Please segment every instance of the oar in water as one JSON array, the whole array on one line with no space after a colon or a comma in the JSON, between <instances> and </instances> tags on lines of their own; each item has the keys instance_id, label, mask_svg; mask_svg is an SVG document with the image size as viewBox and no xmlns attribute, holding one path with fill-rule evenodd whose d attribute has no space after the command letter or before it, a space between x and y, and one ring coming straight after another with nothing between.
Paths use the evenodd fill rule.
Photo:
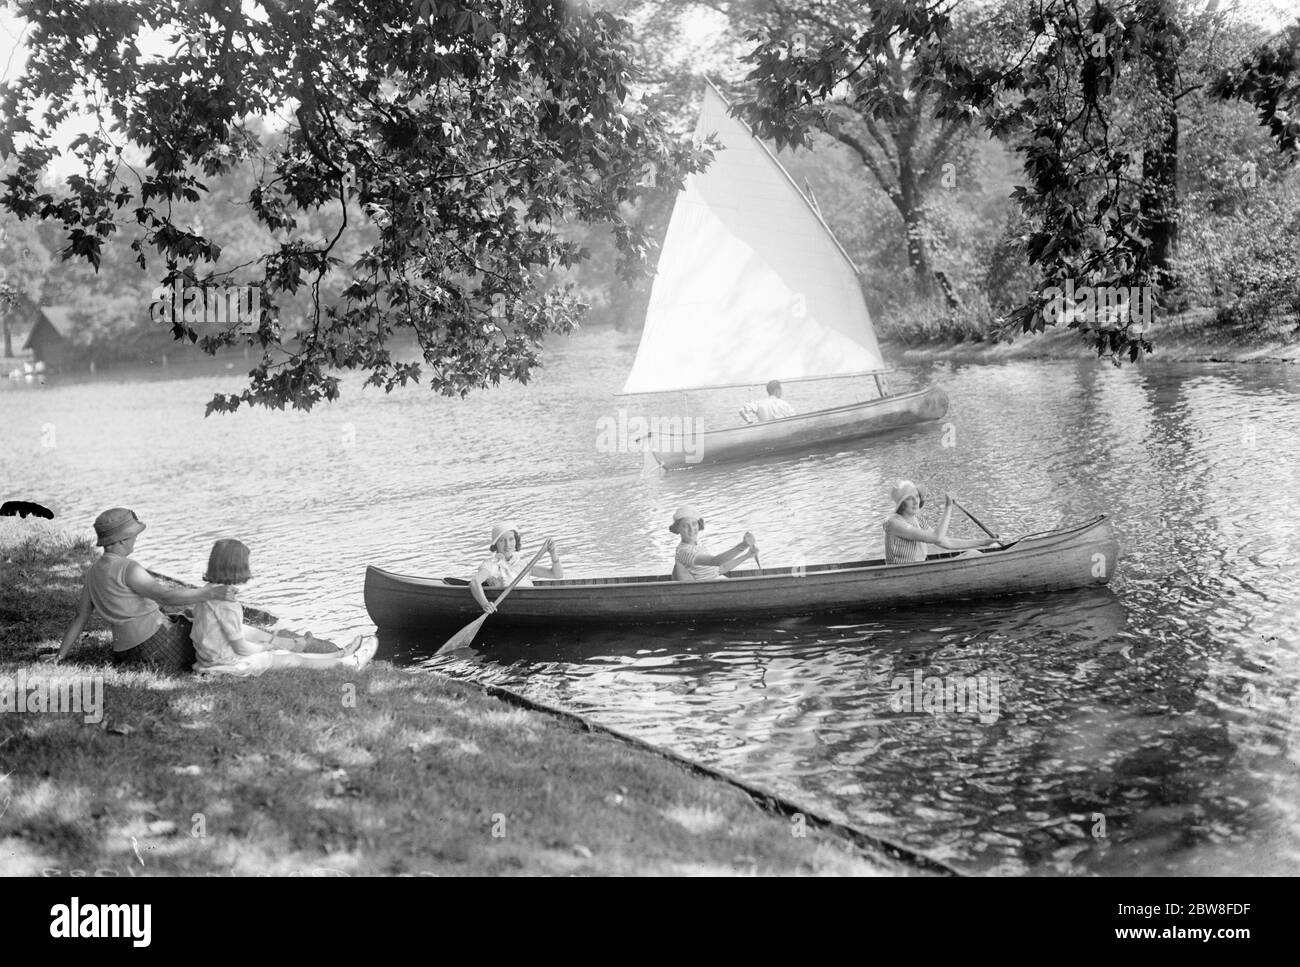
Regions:
<instances>
[{"instance_id":1,"label":"oar in water","mask_svg":"<svg viewBox=\"0 0 1300 967\"><path fill-rule=\"evenodd\" d=\"M472 642L483 623L488 618L490 613L486 611L468 624L444 643L434 654L439 654L445 651L466 647ZM528 575L546 551L551 541L548 537L534 557L495 600L494 604L498 607L522 579Z\"/></svg>"},{"instance_id":2,"label":"oar in water","mask_svg":"<svg viewBox=\"0 0 1300 967\"><path fill-rule=\"evenodd\" d=\"M988 528L977 518L963 506L954 499L953 504L960 510L973 522L991 538L998 542L1001 546L1001 539Z\"/></svg>"}]
</instances>

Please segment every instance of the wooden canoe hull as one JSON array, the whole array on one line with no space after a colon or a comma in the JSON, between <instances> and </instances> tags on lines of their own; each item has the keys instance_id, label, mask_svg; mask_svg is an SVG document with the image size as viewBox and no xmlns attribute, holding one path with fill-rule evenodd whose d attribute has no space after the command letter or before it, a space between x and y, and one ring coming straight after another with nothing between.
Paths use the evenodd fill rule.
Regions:
<instances>
[{"instance_id":1,"label":"wooden canoe hull","mask_svg":"<svg viewBox=\"0 0 1300 967\"><path fill-rule=\"evenodd\" d=\"M1100 517L1081 525L1026 538L1009 547L970 557L946 555L915 564L888 565L874 561L737 572L728 578L703 582L676 582L665 576L544 581L532 588L516 588L500 612L489 619L493 628L666 623L885 610L929 602L1053 591L1105 585L1115 570L1119 549L1108 517ZM378 627L452 632L482 614L464 582L397 575L372 566L367 569L364 594L368 613ZM488 589L491 598L501 589Z\"/></svg>"},{"instance_id":2,"label":"wooden canoe hull","mask_svg":"<svg viewBox=\"0 0 1300 967\"><path fill-rule=\"evenodd\" d=\"M769 421L708 431L689 441L674 438L653 440L650 451L664 469L678 469L689 466L752 458L772 454L813 449L941 418L947 413L948 400L943 390L935 385L925 389Z\"/></svg>"}]
</instances>

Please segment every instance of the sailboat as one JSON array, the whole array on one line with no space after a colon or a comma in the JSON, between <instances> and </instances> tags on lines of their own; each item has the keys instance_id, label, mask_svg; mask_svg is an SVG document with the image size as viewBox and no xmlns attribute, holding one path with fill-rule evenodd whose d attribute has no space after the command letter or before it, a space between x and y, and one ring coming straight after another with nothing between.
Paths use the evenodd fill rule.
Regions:
<instances>
[{"instance_id":1,"label":"sailboat","mask_svg":"<svg viewBox=\"0 0 1300 967\"><path fill-rule=\"evenodd\" d=\"M665 469L818 448L942 417L947 411L947 397L938 386L889 396L883 362L859 281L859 270L820 215L778 160L741 120L732 117L721 93L709 82L694 135L699 142L711 136L721 146L707 170L690 175L677 197L659 260L637 355L620 396L710 389L763 387L772 378L785 382L841 377L874 377L877 398L768 421L694 433L680 421L649 437L648 449Z\"/></svg>"}]
</instances>

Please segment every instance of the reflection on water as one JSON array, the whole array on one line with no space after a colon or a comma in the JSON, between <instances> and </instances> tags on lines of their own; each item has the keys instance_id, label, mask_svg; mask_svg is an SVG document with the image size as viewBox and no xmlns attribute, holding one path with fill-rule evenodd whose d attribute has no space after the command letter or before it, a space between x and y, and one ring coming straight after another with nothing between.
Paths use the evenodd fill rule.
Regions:
<instances>
[{"instance_id":1,"label":"reflection on water","mask_svg":"<svg viewBox=\"0 0 1300 967\"><path fill-rule=\"evenodd\" d=\"M1297 720L1300 715L1300 571L1293 550L1300 535L1300 376L1283 367L1184 365L1117 369L1091 360L919 368L894 378L897 391L938 380L953 401L945 420L837 451L671 473L643 472L641 455L598 450L598 421L623 409L644 415L682 415L681 398L615 398L634 350L634 337L595 333L564 344L537 382L451 402L414 387L383 396L349 380L342 403L311 415L252 413L202 419L202 405L213 392L234 390L234 374L177 373L147 380L114 378L0 393L3 496L39 499L82 526L109 504L132 505L149 524L135 556L160 571L196 579L214 537L237 536L251 544L257 579L245 596L331 638L369 629L360 593L366 563L415 574L466 574L484 555L493 518L519 518L528 545L554 534L572 576L664 571L675 540L666 530L673 507L690 500L706 513L705 543L723 547L747 528L757 532L767 567L877 555L888 481L903 474L952 491L993 529L1011 536L1111 513L1121 544L1120 572L1108 590L862 616L504 637L487 621L472 652L429 658L440 642L383 634L383 657L508 686L699 759L973 872L1116 873L1295 872L1300 869ZM798 409L854 398L868 387L831 382L787 387ZM735 422L736 394L691 394L688 411L712 426ZM953 689L969 684L984 703L959 703Z\"/></svg>"}]
</instances>

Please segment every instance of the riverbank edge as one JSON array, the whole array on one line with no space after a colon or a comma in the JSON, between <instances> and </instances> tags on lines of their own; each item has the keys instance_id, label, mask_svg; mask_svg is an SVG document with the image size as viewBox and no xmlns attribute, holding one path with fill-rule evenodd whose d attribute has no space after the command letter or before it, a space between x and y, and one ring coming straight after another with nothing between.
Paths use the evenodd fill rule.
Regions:
<instances>
[{"instance_id":1,"label":"riverbank edge","mask_svg":"<svg viewBox=\"0 0 1300 967\"><path fill-rule=\"evenodd\" d=\"M210 680L119 671L107 663L108 633L91 625L92 660L54 666L37 658L54 650L75 609L81 570L95 555L89 541L41 521L38 545L15 541L15 524L0 529L0 684L98 680L104 692L100 722L47 713L0 714L0 875L99 871L104 875L484 874L945 875L953 870L673 754L502 689L374 663L364 673L275 671L257 679Z\"/></svg>"},{"instance_id":2,"label":"riverbank edge","mask_svg":"<svg viewBox=\"0 0 1300 967\"><path fill-rule=\"evenodd\" d=\"M689 771L732 786L744 792L762 809L792 819L801 818L805 823L849 839L869 854L882 852L894 859L924 871L943 876L963 876L962 872L938 860L852 826L826 817L799 803L746 782L724 771L708 766L615 729L590 720L575 712L543 703L496 685L472 683L485 693L517 706L572 722L591 732L606 734L622 742L668 760Z\"/></svg>"},{"instance_id":3,"label":"riverbank edge","mask_svg":"<svg viewBox=\"0 0 1300 967\"><path fill-rule=\"evenodd\" d=\"M1300 364L1300 331L1264 335L1242 329L1235 330L1215 325L1211 313L1199 312L1159 319L1148 333L1155 349L1143 360L1156 363L1173 362L1284 364ZM1014 340L998 342L956 342L945 340L920 343L907 343L881 335L881 350L890 358L907 363L940 361L962 363L983 363L1040 359L1097 359L1095 351L1077 330L1057 326L1039 333L1019 334Z\"/></svg>"}]
</instances>

